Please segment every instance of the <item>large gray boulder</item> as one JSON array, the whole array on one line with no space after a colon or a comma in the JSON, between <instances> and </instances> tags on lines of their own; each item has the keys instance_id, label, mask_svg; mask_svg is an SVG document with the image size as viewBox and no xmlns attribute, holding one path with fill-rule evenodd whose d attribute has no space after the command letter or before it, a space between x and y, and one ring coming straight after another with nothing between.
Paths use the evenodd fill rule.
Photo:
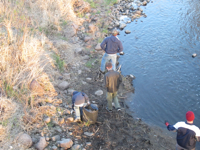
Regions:
<instances>
[{"instance_id":1,"label":"large gray boulder","mask_svg":"<svg viewBox=\"0 0 200 150\"><path fill-rule=\"evenodd\" d=\"M75 150L80 150L81 149L81 145L77 144L73 145L72 149Z\"/></svg>"},{"instance_id":2,"label":"large gray boulder","mask_svg":"<svg viewBox=\"0 0 200 150\"><path fill-rule=\"evenodd\" d=\"M73 141L70 139L62 139L62 141L58 141L58 147L61 147L65 149L71 148L73 144Z\"/></svg>"},{"instance_id":3,"label":"large gray boulder","mask_svg":"<svg viewBox=\"0 0 200 150\"><path fill-rule=\"evenodd\" d=\"M66 89L69 87L70 83L66 82L68 81L65 81L61 82L58 86L59 89L64 91Z\"/></svg>"},{"instance_id":4,"label":"large gray boulder","mask_svg":"<svg viewBox=\"0 0 200 150\"><path fill-rule=\"evenodd\" d=\"M48 144L45 139L45 137L40 137L40 139L38 143L36 145L35 143L35 148L38 150L44 150L44 149Z\"/></svg>"},{"instance_id":5,"label":"large gray boulder","mask_svg":"<svg viewBox=\"0 0 200 150\"><path fill-rule=\"evenodd\" d=\"M33 142L32 143L32 139L28 134L24 133L20 133L17 138L17 140L16 138L17 143L21 144L23 147L27 148L31 147Z\"/></svg>"},{"instance_id":6,"label":"large gray boulder","mask_svg":"<svg viewBox=\"0 0 200 150\"><path fill-rule=\"evenodd\" d=\"M122 31L126 26L126 24L124 23L120 23L120 27L119 27Z\"/></svg>"},{"instance_id":7,"label":"large gray boulder","mask_svg":"<svg viewBox=\"0 0 200 150\"><path fill-rule=\"evenodd\" d=\"M101 43L98 43L95 48L95 50L102 50L100 46Z\"/></svg>"},{"instance_id":8,"label":"large gray boulder","mask_svg":"<svg viewBox=\"0 0 200 150\"><path fill-rule=\"evenodd\" d=\"M60 140L60 136L58 135L56 135L51 138L53 142L54 141L59 141Z\"/></svg>"}]
</instances>

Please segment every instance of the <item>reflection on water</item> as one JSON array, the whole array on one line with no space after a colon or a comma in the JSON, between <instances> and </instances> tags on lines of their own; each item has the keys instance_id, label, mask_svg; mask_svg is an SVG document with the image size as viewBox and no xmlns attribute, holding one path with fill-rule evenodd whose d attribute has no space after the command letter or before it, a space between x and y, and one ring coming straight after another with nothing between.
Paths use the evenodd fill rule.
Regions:
<instances>
[{"instance_id":1,"label":"reflection on water","mask_svg":"<svg viewBox=\"0 0 200 150\"><path fill-rule=\"evenodd\" d=\"M199 27L200 25L200 9L199 0L153 0L155 1L142 8L147 16L147 18L141 18L127 25L127 27L123 30L130 30L132 34L126 35L122 30L119 37L123 43L124 47L125 55L120 58L120 62L122 65L122 70L123 74L133 74L137 78L133 81L135 89L135 93L131 95L129 103L134 114L148 123L160 126L161 127L165 127L163 123L166 118L172 125L178 121L185 120L185 113L189 110L194 111L195 115L196 115L195 124L200 127L200 49L200 43L199 39L200 31ZM197 53L197 57L193 58L191 57L193 53Z\"/></svg>"}]
</instances>

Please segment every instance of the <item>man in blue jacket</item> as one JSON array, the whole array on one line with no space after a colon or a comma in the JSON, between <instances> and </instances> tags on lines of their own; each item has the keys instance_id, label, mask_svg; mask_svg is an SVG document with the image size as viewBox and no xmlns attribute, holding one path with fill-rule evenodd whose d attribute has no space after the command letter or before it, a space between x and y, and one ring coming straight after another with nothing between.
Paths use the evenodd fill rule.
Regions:
<instances>
[{"instance_id":1,"label":"man in blue jacket","mask_svg":"<svg viewBox=\"0 0 200 150\"><path fill-rule=\"evenodd\" d=\"M195 118L195 116L193 112L192 111L188 111L186 114L186 122L180 121L182 122L178 122L174 125L170 125L166 120L165 125L166 125L168 130L171 131L177 131L177 138L176 150L195 150L196 142L196 141L200 141L200 130L197 126L193 125L193 121Z\"/></svg>"},{"instance_id":2,"label":"man in blue jacket","mask_svg":"<svg viewBox=\"0 0 200 150\"><path fill-rule=\"evenodd\" d=\"M84 93L82 92L74 91L72 95L72 109L75 110L75 114L76 116L74 121L76 122L81 121L81 116L80 109L82 112L82 107L86 106L88 103L88 105L90 104L88 96Z\"/></svg>"},{"instance_id":3,"label":"man in blue jacket","mask_svg":"<svg viewBox=\"0 0 200 150\"><path fill-rule=\"evenodd\" d=\"M117 53L121 53L119 54L121 55L125 54L121 51L123 51L123 47L121 41L118 39L117 34L118 36L118 32L115 28L112 32L112 35L110 37L106 37L103 41L100 46L101 46L101 48L105 51L105 55L104 53L101 63L100 71L103 73L105 73L105 68L106 62L110 61L111 59L112 66L114 71L116 71L116 67Z\"/></svg>"}]
</instances>

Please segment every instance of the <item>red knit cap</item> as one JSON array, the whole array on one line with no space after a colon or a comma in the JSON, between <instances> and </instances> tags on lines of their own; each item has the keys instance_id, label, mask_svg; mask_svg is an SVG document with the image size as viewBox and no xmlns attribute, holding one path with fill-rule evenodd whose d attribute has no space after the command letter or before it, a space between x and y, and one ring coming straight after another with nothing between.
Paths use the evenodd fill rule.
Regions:
<instances>
[{"instance_id":1,"label":"red knit cap","mask_svg":"<svg viewBox=\"0 0 200 150\"><path fill-rule=\"evenodd\" d=\"M193 112L192 111L188 111L186 114L186 120L189 121L193 121L195 118L195 116Z\"/></svg>"}]
</instances>

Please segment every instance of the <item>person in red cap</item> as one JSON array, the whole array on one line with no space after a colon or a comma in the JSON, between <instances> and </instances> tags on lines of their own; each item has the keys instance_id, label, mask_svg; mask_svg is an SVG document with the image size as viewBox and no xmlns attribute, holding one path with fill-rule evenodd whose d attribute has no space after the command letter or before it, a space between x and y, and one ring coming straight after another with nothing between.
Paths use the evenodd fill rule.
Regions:
<instances>
[{"instance_id":1,"label":"person in red cap","mask_svg":"<svg viewBox=\"0 0 200 150\"><path fill-rule=\"evenodd\" d=\"M165 125L166 125L168 130L171 131L175 131L177 132L177 136L176 138L177 142L176 146L176 150L195 150L196 142L196 141L200 141L200 130L197 126L193 125L193 120L194 122L195 117L194 113L192 111L188 111L186 114L186 122L180 121L182 122L178 122L174 125L170 125L167 121L165 121Z\"/></svg>"}]
</instances>

